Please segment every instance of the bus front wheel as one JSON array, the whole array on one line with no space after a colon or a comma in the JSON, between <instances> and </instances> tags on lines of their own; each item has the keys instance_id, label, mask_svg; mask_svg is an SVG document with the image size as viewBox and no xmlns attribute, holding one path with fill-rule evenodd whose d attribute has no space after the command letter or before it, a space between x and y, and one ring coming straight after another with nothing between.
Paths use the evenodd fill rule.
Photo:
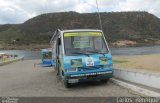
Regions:
<instances>
[{"instance_id":1,"label":"bus front wheel","mask_svg":"<svg viewBox=\"0 0 160 103\"><path fill-rule=\"evenodd\" d=\"M108 79L102 79L101 81L102 83L106 83L110 80Z\"/></svg>"},{"instance_id":2,"label":"bus front wheel","mask_svg":"<svg viewBox=\"0 0 160 103\"><path fill-rule=\"evenodd\" d=\"M64 85L66 88L70 88L70 86L71 84L67 82L69 81L65 80L64 81Z\"/></svg>"}]
</instances>

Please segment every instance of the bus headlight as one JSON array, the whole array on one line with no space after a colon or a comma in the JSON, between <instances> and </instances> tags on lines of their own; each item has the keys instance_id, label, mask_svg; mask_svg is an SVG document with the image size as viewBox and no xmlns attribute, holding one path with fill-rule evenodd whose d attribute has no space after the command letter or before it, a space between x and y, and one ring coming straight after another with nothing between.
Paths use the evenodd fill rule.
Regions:
<instances>
[{"instance_id":1,"label":"bus headlight","mask_svg":"<svg viewBox=\"0 0 160 103\"><path fill-rule=\"evenodd\" d=\"M83 66L81 57L80 59L71 59L71 67L82 67Z\"/></svg>"},{"instance_id":2,"label":"bus headlight","mask_svg":"<svg viewBox=\"0 0 160 103\"><path fill-rule=\"evenodd\" d=\"M108 60L107 57L99 57L100 63L100 64L104 65L108 64Z\"/></svg>"}]
</instances>

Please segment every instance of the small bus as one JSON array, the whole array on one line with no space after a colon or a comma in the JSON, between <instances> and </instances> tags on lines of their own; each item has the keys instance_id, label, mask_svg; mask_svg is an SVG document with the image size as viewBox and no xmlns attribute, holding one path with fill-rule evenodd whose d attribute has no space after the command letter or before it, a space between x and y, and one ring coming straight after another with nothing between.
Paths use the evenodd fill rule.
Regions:
<instances>
[{"instance_id":1,"label":"small bus","mask_svg":"<svg viewBox=\"0 0 160 103\"><path fill-rule=\"evenodd\" d=\"M107 82L113 75L113 71L112 64L113 66L112 60L112 56L109 49L107 42L103 33L101 30L86 29L68 30L58 30L57 29L52 37L50 42L55 51L55 52L52 57L54 61L55 59L55 69L58 77L59 77L63 80L65 87L69 87L74 83L92 81L98 81Z\"/></svg>"},{"instance_id":2,"label":"small bus","mask_svg":"<svg viewBox=\"0 0 160 103\"><path fill-rule=\"evenodd\" d=\"M46 49L42 49L41 52L41 56L42 60L41 64L44 66L51 66L55 64L54 59L53 61L52 56L53 52L52 54L52 49L50 48Z\"/></svg>"}]
</instances>

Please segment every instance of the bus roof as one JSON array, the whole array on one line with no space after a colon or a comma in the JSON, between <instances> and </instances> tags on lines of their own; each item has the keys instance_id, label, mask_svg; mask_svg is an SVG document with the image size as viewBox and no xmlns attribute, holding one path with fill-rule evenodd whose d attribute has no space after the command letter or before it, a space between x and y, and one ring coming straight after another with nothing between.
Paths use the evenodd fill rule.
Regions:
<instances>
[{"instance_id":1,"label":"bus roof","mask_svg":"<svg viewBox=\"0 0 160 103\"><path fill-rule=\"evenodd\" d=\"M64 32L102 32L102 30L94 29L75 29L67 30L63 30L57 29L54 33L50 41L50 45L51 44L56 40L54 40L57 36L57 32L61 32L61 34L62 36Z\"/></svg>"},{"instance_id":2,"label":"bus roof","mask_svg":"<svg viewBox=\"0 0 160 103\"><path fill-rule=\"evenodd\" d=\"M51 52L53 50L50 48L46 48L48 49L43 49L40 51L45 52Z\"/></svg>"},{"instance_id":3,"label":"bus roof","mask_svg":"<svg viewBox=\"0 0 160 103\"><path fill-rule=\"evenodd\" d=\"M89 31L100 32L102 32L102 30L94 29L73 29L71 30L62 30L62 32L76 32L87 31L85 32Z\"/></svg>"}]
</instances>

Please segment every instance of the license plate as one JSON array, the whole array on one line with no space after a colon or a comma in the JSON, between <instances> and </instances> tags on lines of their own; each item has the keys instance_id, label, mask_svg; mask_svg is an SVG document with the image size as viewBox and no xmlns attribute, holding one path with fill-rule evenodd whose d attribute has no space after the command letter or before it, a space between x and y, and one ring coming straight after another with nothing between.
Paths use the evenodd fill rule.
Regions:
<instances>
[{"instance_id":1,"label":"license plate","mask_svg":"<svg viewBox=\"0 0 160 103\"><path fill-rule=\"evenodd\" d=\"M69 78L68 83L78 83L80 81L77 79L70 79Z\"/></svg>"}]
</instances>

